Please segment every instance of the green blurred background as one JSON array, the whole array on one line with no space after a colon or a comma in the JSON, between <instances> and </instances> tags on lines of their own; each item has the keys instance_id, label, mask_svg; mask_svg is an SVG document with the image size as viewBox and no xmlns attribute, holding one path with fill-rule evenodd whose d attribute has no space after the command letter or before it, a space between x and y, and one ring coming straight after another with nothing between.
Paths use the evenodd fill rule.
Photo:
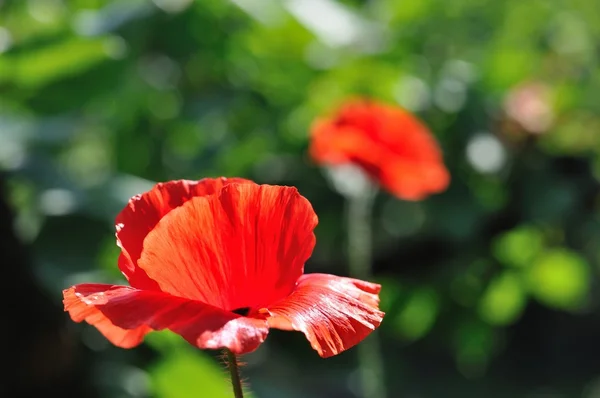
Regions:
<instances>
[{"instance_id":1,"label":"green blurred background","mask_svg":"<svg viewBox=\"0 0 600 398\"><path fill-rule=\"evenodd\" d=\"M0 0L0 168L4 174L5 195L14 212L14 230L26 249L18 261L10 254L16 246L4 238L2 348L5 352L0 395L10 398L56 393L66 397L131 398L231 397L226 375L215 353L198 351L167 332L152 334L144 345L130 351L113 347L92 327L72 323L62 311L61 289L78 282L119 282L113 220L130 196L149 189L155 181L212 176L244 176L262 183L294 185L311 201L320 219L317 247L305 270L347 275L343 201L307 155L309 125L314 117L333 108L348 96L362 94L404 106L425 120L441 143L453 180L449 191L419 203L402 202L382 193L377 198L374 221L375 279L383 284L382 307L388 313L379 331L384 348L389 398L502 397L553 398L600 398L600 298L598 288L600 265L600 67L600 3L596 0L342 0ZM337 398L357 396L356 352L351 350L329 360L320 359L300 333L273 331L258 351L245 357L245 373L255 398Z\"/></svg>"}]
</instances>

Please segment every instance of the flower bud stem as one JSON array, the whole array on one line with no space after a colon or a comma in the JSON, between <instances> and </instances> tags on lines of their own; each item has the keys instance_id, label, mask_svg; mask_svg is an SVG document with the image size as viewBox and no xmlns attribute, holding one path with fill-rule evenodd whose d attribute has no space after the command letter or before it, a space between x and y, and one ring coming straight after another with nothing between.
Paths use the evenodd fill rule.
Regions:
<instances>
[{"instance_id":1,"label":"flower bud stem","mask_svg":"<svg viewBox=\"0 0 600 398\"><path fill-rule=\"evenodd\" d=\"M240 377L238 362L235 354L225 347L224 352L227 358L227 362L230 373L232 385L234 393L234 398L243 398L243 394L242 383Z\"/></svg>"},{"instance_id":2,"label":"flower bud stem","mask_svg":"<svg viewBox=\"0 0 600 398\"><path fill-rule=\"evenodd\" d=\"M346 197L347 204L348 258L350 277L369 281L372 277L372 232L371 227L373 206L376 193L376 188L365 189L360 195ZM379 338L376 330L356 347L359 364L360 390L362 398L387 398L384 377L384 367Z\"/></svg>"}]
</instances>

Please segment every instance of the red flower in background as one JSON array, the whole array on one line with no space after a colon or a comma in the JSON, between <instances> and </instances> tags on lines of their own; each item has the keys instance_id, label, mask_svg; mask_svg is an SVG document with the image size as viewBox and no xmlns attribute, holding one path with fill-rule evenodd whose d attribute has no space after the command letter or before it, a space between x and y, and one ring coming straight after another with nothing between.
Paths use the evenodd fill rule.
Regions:
<instances>
[{"instance_id":1,"label":"red flower in background","mask_svg":"<svg viewBox=\"0 0 600 398\"><path fill-rule=\"evenodd\" d=\"M140 344L147 333L153 330L170 329L200 349L229 348L235 355L251 352L266 339L269 327L303 332L313 347L323 358L335 355L357 344L379 325L384 314L378 309L380 285L354 279L322 274L303 274L304 264L311 255L315 242L314 230L318 220L309 202L292 187L259 185L247 180L223 178L160 183L147 193L133 197L117 218L117 241L122 250L118 265L131 286L99 284L79 284L63 291L65 309L76 322L85 321L95 326L113 344L127 349Z\"/></svg>"},{"instance_id":2,"label":"red flower in background","mask_svg":"<svg viewBox=\"0 0 600 398\"><path fill-rule=\"evenodd\" d=\"M356 164L393 195L406 200L420 200L431 194L440 192L446 189L451 178L444 164L441 151L435 139L426 126L412 115L399 107L362 99L346 102L333 116L317 119L312 127L311 136L310 154L315 161L322 164L336 165L348 163Z\"/></svg>"}]
</instances>

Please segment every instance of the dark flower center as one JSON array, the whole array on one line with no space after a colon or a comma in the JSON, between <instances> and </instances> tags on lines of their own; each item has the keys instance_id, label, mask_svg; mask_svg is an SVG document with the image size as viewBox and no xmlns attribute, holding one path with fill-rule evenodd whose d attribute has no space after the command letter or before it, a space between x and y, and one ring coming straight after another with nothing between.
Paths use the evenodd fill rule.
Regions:
<instances>
[{"instance_id":1,"label":"dark flower center","mask_svg":"<svg viewBox=\"0 0 600 398\"><path fill-rule=\"evenodd\" d=\"M243 316L247 316L250 310L250 307L243 307L235 309L232 312L239 315Z\"/></svg>"}]
</instances>

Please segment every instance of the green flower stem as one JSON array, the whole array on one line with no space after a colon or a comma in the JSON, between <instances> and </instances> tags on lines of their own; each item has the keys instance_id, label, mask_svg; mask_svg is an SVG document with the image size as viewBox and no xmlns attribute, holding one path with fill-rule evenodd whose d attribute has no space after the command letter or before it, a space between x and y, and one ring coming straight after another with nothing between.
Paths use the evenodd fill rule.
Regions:
<instances>
[{"instance_id":1,"label":"green flower stem","mask_svg":"<svg viewBox=\"0 0 600 398\"><path fill-rule=\"evenodd\" d=\"M358 195L347 198L348 258L350 276L361 280L370 280L372 276L372 233L371 226L373 205L377 190L371 189L365 191ZM383 361L379 337L376 330L356 347L358 355L359 365L360 386L362 398L387 398L383 372Z\"/></svg>"},{"instance_id":2,"label":"green flower stem","mask_svg":"<svg viewBox=\"0 0 600 398\"><path fill-rule=\"evenodd\" d=\"M230 373L232 385L234 393L234 398L243 398L243 392L242 385L240 377L239 368L237 360L236 355L225 347L224 352L227 358L227 362Z\"/></svg>"}]
</instances>

